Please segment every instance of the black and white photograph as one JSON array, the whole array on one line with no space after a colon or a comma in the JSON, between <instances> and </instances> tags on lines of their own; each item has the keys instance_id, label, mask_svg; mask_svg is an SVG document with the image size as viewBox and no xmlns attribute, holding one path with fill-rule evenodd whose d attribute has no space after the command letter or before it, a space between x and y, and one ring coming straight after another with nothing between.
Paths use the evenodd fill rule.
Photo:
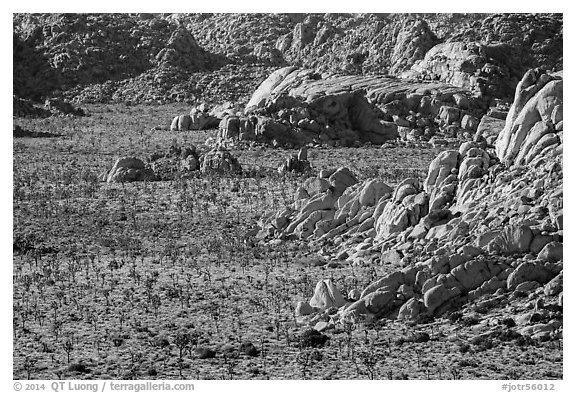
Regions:
<instances>
[{"instance_id":1,"label":"black and white photograph","mask_svg":"<svg viewBox=\"0 0 576 393\"><path fill-rule=\"evenodd\" d=\"M109 381L97 391L130 390L141 380L140 390L210 391L209 381L258 380L379 380L382 391L393 381L499 380L490 391L557 390L565 377L563 291L563 113L564 13L560 12L335 12L325 3L321 12L224 12L206 13L80 12L13 12L12 171L12 226L12 337L12 391L94 391L90 382ZM522 389L515 381L529 381Z\"/></svg>"}]
</instances>

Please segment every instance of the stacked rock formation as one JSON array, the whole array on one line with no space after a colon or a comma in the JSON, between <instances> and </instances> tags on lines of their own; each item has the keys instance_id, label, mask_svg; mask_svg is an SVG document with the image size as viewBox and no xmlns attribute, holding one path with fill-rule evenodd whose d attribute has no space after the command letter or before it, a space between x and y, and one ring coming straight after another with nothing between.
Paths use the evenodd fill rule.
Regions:
<instances>
[{"instance_id":1,"label":"stacked rock formation","mask_svg":"<svg viewBox=\"0 0 576 393\"><path fill-rule=\"evenodd\" d=\"M562 77L530 69L517 87L515 99L502 130L497 137L495 149L486 146L485 142L465 142L456 150L445 150L431 163L427 177L423 183L415 179L406 179L393 189L376 179L358 183L352 174L342 169L334 173L345 173L344 181L330 181L323 176L308 179L298 191L294 204L283 211L263 219L261 237L301 238L321 244L339 259L355 264L385 263L398 268L366 287L356 301L340 308L336 319L356 318L362 315L373 317L416 318L420 315L437 316L484 295L535 291L562 273L563 250Z\"/></svg>"},{"instance_id":2,"label":"stacked rock formation","mask_svg":"<svg viewBox=\"0 0 576 393\"><path fill-rule=\"evenodd\" d=\"M289 173L302 174L309 174L312 170L310 162L308 161L307 148L303 146L299 151L297 155L293 155L289 157L279 166L278 171L281 174Z\"/></svg>"},{"instance_id":3,"label":"stacked rock formation","mask_svg":"<svg viewBox=\"0 0 576 393\"><path fill-rule=\"evenodd\" d=\"M254 135L255 130L253 120L239 116L233 115L227 115L220 121L218 127L219 131L218 138L223 140L230 139L246 140L251 139Z\"/></svg>"}]
</instances>

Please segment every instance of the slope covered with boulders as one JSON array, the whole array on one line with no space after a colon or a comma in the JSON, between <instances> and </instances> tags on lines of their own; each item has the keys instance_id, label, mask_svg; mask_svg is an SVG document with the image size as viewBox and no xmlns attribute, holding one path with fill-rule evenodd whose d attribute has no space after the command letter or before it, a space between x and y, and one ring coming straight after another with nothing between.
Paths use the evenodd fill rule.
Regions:
<instances>
[{"instance_id":1,"label":"slope covered with boulders","mask_svg":"<svg viewBox=\"0 0 576 393\"><path fill-rule=\"evenodd\" d=\"M466 88L481 96L512 98L514 87L528 68L539 67L554 71L562 68L563 19L560 14L218 14L14 14L14 93L20 98L39 100L56 95L77 102L99 102L158 103L179 101L221 103L225 101L248 101L250 94L275 68L291 65L312 69L321 74L365 75L369 74L390 75L414 79L439 81Z\"/></svg>"},{"instance_id":2,"label":"slope covered with boulders","mask_svg":"<svg viewBox=\"0 0 576 393\"><path fill-rule=\"evenodd\" d=\"M481 140L462 143L458 150L444 150L432 161L425 182L415 178L407 178L393 188L376 178L362 182L347 168L319 172L318 176L308 178L297 191L292 205L262 218L258 237L264 243L278 239L300 240L317 244L327 259L355 265L384 265L389 272L364 288L358 288L345 299L330 281L320 282L311 300L298 305L296 312L313 326L326 330L346 321L383 318L421 320L456 312L468 303L482 304L484 308L504 307L510 315L516 299L526 297L537 300L538 319L526 314L516 315L516 333L538 339L561 338L562 275L563 264L563 78L561 73L550 74L537 70L529 70L515 89L515 98L502 129L498 129L494 147Z\"/></svg>"}]
</instances>

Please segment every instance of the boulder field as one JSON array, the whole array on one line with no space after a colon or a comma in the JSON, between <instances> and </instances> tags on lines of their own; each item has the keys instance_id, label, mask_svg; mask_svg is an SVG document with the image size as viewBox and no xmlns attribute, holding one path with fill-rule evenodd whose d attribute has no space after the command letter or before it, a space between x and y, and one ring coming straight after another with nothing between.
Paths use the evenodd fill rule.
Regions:
<instances>
[{"instance_id":1,"label":"boulder field","mask_svg":"<svg viewBox=\"0 0 576 393\"><path fill-rule=\"evenodd\" d=\"M529 70L518 85L514 101L493 146L486 144L485 140L463 142L457 150L444 150L431 162L426 180L409 178L392 187L377 179L361 181L347 168L321 172L318 176L308 178L297 191L292 204L281 211L262 217L258 237L264 242L270 239L301 239L322 247L324 255L338 261L355 265L379 264L387 266L389 272L346 300L341 306L332 283L319 284L310 304L297 306L300 311L323 313L323 304L340 308L329 316L332 323L361 317L378 318L416 319L422 316L439 316L485 295L503 296L534 292L547 296L558 296L562 294L563 246L563 170L562 75ZM543 333L538 329L532 335Z\"/></svg>"}]
</instances>

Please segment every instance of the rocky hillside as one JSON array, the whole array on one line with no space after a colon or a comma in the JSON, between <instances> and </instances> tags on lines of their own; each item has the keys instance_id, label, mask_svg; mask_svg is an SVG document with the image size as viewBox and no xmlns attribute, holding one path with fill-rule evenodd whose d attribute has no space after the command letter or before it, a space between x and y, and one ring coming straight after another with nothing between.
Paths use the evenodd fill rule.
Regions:
<instances>
[{"instance_id":1,"label":"rocky hillside","mask_svg":"<svg viewBox=\"0 0 576 393\"><path fill-rule=\"evenodd\" d=\"M551 70L562 69L563 20L561 14L507 14L501 15L467 14L81 14L14 14L14 92L18 97L36 99L57 95L80 102L91 102L246 101L258 85L275 69L289 65L313 69L320 73L361 74L388 74L412 79L435 80L466 88L480 96L512 98L516 84L527 69L536 66Z\"/></svg>"},{"instance_id":2,"label":"rocky hillside","mask_svg":"<svg viewBox=\"0 0 576 393\"><path fill-rule=\"evenodd\" d=\"M330 263L350 263L354 265L384 265L390 272L360 291L350 294L351 301L337 300L336 290L318 290L309 303L300 304L296 312L302 315L315 313L309 323L323 322L322 328L327 329L338 321L364 317L371 318L415 319L441 315L458 310L468 303L490 307L503 304L511 315L514 299L525 297L537 300L541 308L562 306L563 230L563 81L561 73L549 74L530 69L519 83L503 129L499 129L494 149L482 142L465 142L456 150L444 150L431 163L426 181L409 177L393 188L378 179L371 179L361 182L346 168L322 172L316 177L309 177L296 192L293 204L278 212L262 218L258 237L264 242L280 239L300 239L317 244ZM548 339L561 336L562 320L544 310L547 317L537 321L524 314L516 318L516 332L537 339ZM323 312L332 305L340 309L336 313Z\"/></svg>"}]
</instances>

